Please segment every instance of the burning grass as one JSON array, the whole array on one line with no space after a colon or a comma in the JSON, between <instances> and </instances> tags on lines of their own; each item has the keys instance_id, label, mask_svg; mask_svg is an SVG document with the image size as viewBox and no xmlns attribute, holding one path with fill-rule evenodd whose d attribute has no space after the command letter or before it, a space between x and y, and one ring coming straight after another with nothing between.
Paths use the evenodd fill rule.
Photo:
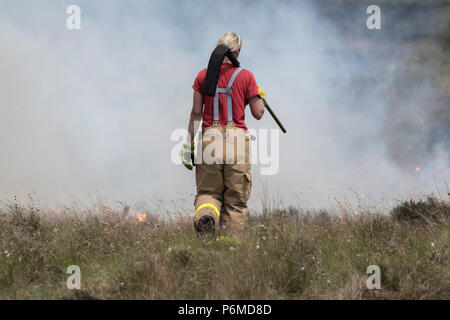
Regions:
<instances>
[{"instance_id":1,"label":"burning grass","mask_svg":"<svg viewBox=\"0 0 450 320\"><path fill-rule=\"evenodd\" d=\"M278 210L276 214L267 213L263 216L250 216L244 235L238 241L216 236L201 240L194 234L191 220L179 218L168 223L150 215L135 216L103 206L93 210L64 209L59 212L14 204L0 208L0 298L9 299L277 299L449 299L450 287L449 249L450 240L449 203L434 199L423 202L404 202L390 213L365 213L337 216L322 212L318 214L295 214ZM381 268L381 290L368 290L366 286L366 267L376 264ZM68 290L66 268L70 265L78 265L81 270L81 290ZM433 212L431 223L417 223L422 216L430 217L429 212Z\"/></svg>"}]
</instances>

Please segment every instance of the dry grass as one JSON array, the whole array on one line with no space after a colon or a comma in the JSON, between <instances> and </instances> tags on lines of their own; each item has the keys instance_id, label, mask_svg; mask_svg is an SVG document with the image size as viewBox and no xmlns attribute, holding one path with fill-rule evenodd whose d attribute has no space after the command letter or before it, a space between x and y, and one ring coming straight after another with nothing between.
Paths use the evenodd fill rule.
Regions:
<instances>
[{"instance_id":1,"label":"dry grass","mask_svg":"<svg viewBox=\"0 0 450 320\"><path fill-rule=\"evenodd\" d=\"M434 201L432 225L385 214L364 213L342 217L332 216L326 213L300 215L280 210L276 214L250 217L245 232L239 242L218 240L215 236L201 240L194 234L190 219L181 219L165 223L153 217L139 224L134 216L102 206L89 210L65 209L58 213L14 204L0 209L0 298L7 299L207 299L362 299L371 298L394 299L448 299L450 291L449 247L450 241L449 206L441 201ZM380 265L382 276L382 290L367 290L365 269L372 264ZM74 264L81 268L81 290L67 290L65 268Z\"/></svg>"}]
</instances>

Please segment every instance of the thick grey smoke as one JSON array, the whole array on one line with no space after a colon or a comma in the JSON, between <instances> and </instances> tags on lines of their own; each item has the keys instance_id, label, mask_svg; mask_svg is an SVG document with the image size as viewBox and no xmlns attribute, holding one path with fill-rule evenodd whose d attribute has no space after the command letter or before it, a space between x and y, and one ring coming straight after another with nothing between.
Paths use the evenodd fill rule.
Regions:
<instances>
[{"instance_id":1,"label":"thick grey smoke","mask_svg":"<svg viewBox=\"0 0 450 320\"><path fill-rule=\"evenodd\" d=\"M267 91L269 100L288 129L288 134L280 136L280 170L277 176L258 176L258 166L254 168L254 189L251 204L255 209L264 195L262 185L266 184L283 203L301 206L323 206L335 197L370 197L374 199L394 199L436 190L436 185L444 191L449 172L449 133L450 129L448 86L449 73L445 50L437 42L448 18L449 7L437 1L426 6L395 1L397 6L381 2L383 29L370 31L365 25L367 4L360 1L285 1L229 1L225 3L158 1L76 1L82 11L82 30L67 31L65 10L71 1L34 2L26 1L4 1L0 15L0 109L0 195L2 199L22 198L34 190L42 200L63 202L71 195L84 200L88 195L100 194L110 199L131 203L175 200L174 207L190 208L195 191L193 174L182 167L173 165L170 156L175 143L169 140L173 130L187 126L192 96L191 86L198 71L206 66L211 51L218 37L228 31L238 32L244 42L240 60L243 66L252 71L258 81ZM248 114L247 122L250 128L277 128L268 115L259 123Z\"/></svg>"}]
</instances>

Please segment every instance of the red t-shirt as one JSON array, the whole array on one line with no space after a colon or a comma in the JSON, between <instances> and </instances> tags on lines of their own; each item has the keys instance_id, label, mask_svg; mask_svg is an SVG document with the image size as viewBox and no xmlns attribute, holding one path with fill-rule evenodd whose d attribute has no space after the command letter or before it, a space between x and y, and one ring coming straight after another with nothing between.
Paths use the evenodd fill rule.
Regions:
<instances>
[{"instance_id":1,"label":"red t-shirt","mask_svg":"<svg viewBox=\"0 0 450 320\"><path fill-rule=\"evenodd\" d=\"M236 78L233 83L231 92L233 107L233 121L235 126L247 130L245 122L245 107L249 99L259 95L256 81L253 75L250 71L243 69ZM203 87L206 75L206 69L199 72L194 82L193 89L203 94L204 107L203 114L203 121L202 128L211 126L213 121L213 97L203 93ZM218 88L226 88L232 75L237 68L230 63L223 63L221 69L218 81ZM219 117L220 125L225 126L228 120L227 107L227 94L219 94Z\"/></svg>"}]
</instances>

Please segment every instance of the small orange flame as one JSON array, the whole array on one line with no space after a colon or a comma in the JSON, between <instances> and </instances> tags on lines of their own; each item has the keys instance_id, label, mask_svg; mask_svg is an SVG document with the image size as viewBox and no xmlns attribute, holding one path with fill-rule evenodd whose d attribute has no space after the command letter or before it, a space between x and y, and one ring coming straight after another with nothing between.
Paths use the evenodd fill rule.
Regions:
<instances>
[{"instance_id":1,"label":"small orange flame","mask_svg":"<svg viewBox=\"0 0 450 320\"><path fill-rule=\"evenodd\" d=\"M420 167L416 167L415 170L417 172L418 172L422 169Z\"/></svg>"},{"instance_id":2,"label":"small orange flame","mask_svg":"<svg viewBox=\"0 0 450 320\"><path fill-rule=\"evenodd\" d=\"M147 215L145 214L136 214L136 218L138 219L138 222L145 222L147 218Z\"/></svg>"}]
</instances>

